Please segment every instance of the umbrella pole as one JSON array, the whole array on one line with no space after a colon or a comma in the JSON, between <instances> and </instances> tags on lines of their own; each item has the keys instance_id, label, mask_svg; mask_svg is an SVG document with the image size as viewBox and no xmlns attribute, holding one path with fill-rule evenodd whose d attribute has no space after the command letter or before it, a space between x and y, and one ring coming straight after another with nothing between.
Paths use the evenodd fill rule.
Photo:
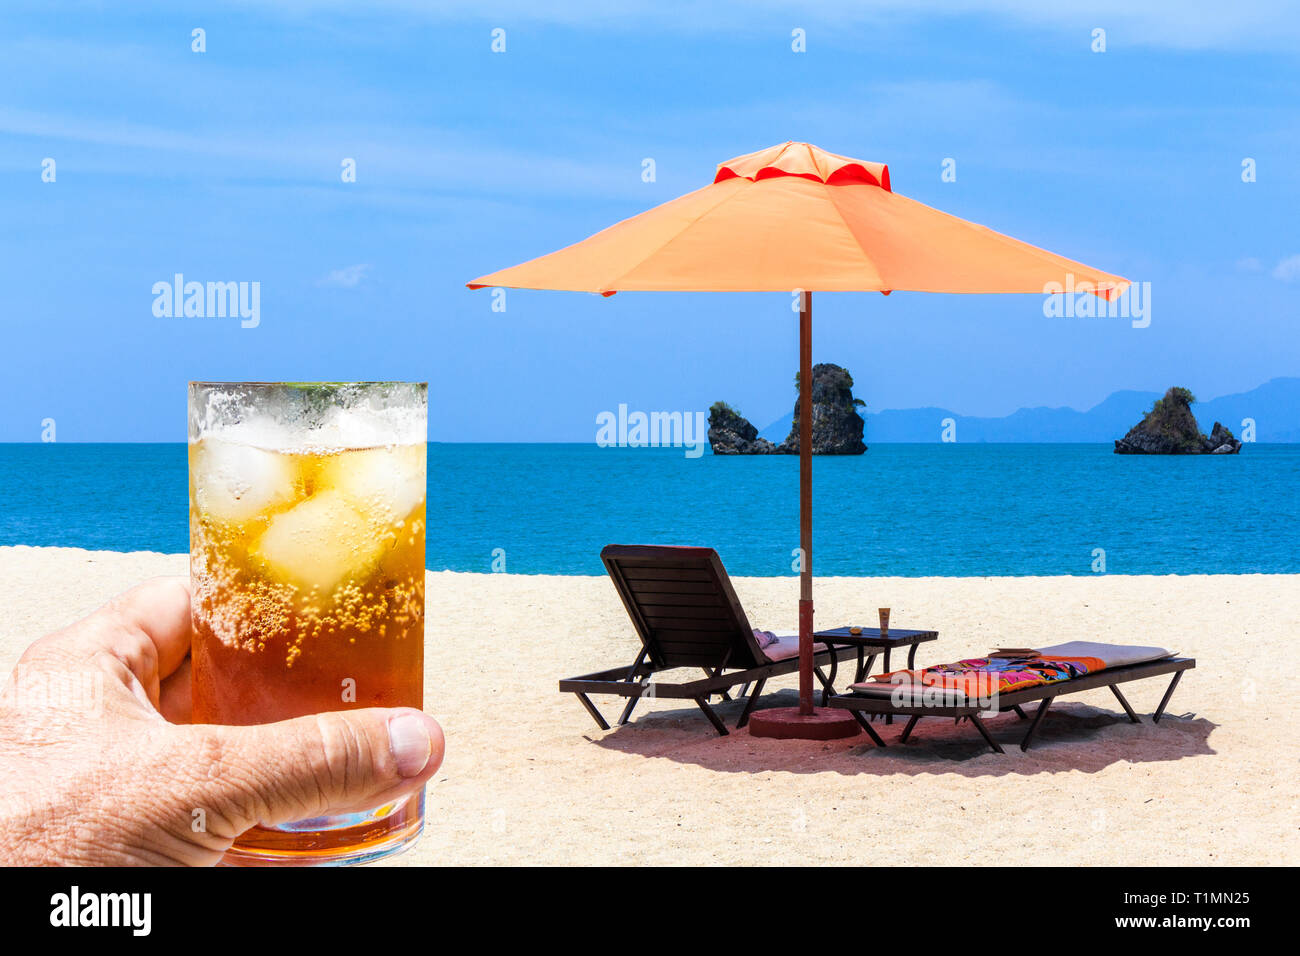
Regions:
<instances>
[{"instance_id":1,"label":"umbrella pole","mask_svg":"<svg viewBox=\"0 0 1300 956\"><path fill-rule=\"evenodd\" d=\"M799 615L799 672L800 714L806 716L813 714L813 612L812 579L812 468L811 435L812 401L811 397L812 375L811 346L812 342L811 319L811 291L802 291L801 299L799 342L800 346L800 428L799 432L800 530L801 565Z\"/></svg>"},{"instance_id":2,"label":"umbrella pole","mask_svg":"<svg viewBox=\"0 0 1300 956\"><path fill-rule=\"evenodd\" d=\"M812 430L811 291L802 291L800 302L800 350L798 411L799 417L800 535L799 668L799 706L755 710L749 720L750 735L761 737L826 740L850 737L860 732L853 712L834 708L814 708L814 681L811 514L812 510Z\"/></svg>"}]
</instances>

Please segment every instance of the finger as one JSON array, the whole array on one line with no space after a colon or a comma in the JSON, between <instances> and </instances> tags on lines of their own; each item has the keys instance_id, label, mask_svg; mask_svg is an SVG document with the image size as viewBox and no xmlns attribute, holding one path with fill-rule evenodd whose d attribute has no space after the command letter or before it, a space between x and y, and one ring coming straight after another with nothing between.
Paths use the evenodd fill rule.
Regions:
<instances>
[{"instance_id":1,"label":"finger","mask_svg":"<svg viewBox=\"0 0 1300 956\"><path fill-rule=\"evenodd\" d=\"M148 657L153 658L158 681L168 677L179 667L189 653L191 644L190 585L186 576L154 578L115 598L102 610L113 614L126 626L125 632L115 641L119 648L128 652L140 650L136 642L147 641L150 645ZM137 676L143 681L144 677L137 671Z\"/></svg>"},{"instance_id":2,"label":"finger","mask_svg":"<svg viewBox=\"0 0 1300 956\"><path fill-rule=\"evenodd\" d=\"M207 766L200 769L197 798L218 813L238 833L258 823L275 825L328 814L355 812L379 806L416 791L436 772L443 759L445 744L441 728L432 718L413 708L371 708L314 715L272 724L237 727L194 725L207 735Z\"/></svg>"},{"instance_id":3,"label":"finger","mask_svg":"<svg viewBox=\"0 0 1300 956\"><path fill-rule=\"evenodd\" d=\"M160 688L159 709L166 721L177 724L189 724L192 720L191 671L191 658L187 657L182 663L170 676L163 680Z\"/></svg>"},{"instance_id":4,"label":"finger","mask_svg":"<svg viewBox=\"0 0 1300 956\"><path fill-rule=\"evenodd\" d=\"M20 662L31 668L76 668L91 665L107 671L147 708L158 708L161 680L175 671L187 655L190 643L189 587L186 578L157 578L121 595L80 621L33 643L24 653Z\"/></svg>"}]
</instances>

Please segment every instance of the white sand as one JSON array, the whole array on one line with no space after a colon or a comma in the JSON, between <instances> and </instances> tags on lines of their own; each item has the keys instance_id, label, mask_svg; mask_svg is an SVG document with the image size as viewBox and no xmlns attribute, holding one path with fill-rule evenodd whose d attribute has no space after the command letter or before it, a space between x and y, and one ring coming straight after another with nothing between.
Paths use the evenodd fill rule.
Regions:
<instances>
[{"instance_id":1,"label":"white sand","mask_svg":"<svg viewBox=\"0 0 1300 956\"><path fill-rule=\"evenodd\" d=\"M1167 684L1163 678L1124 686L1143 723L1130 725L1106 689L1067 699L1050 710L1034 749L994 755L968 725L923 720L909 745L896 745L902 723L881 730L889 749L877 750L863 737L827 744L716 736L695 707L671 701L643 701L631 726L601 733L574 697L557 693L556 679L632 661L638 644L611 584L604 578L434 573L429 574L426 706L447 729L449 757L429 791L428 825L420 843L392 863L907 863L1271 865L1300 863L1300 789L1296 665L1300 657L1300 575L818 580L818 626L871 622L876 606L891 605L893 626L938 629L940 641L922 646L917 665L979 654L998 643L1037 644L1078 639L1161 645L1197 657L1158 727L1148 720ZM6 673L29 640L71 621L143 578L186 572L186 556L0 547L0 667ZM736 589L754 625L790 632L796 620L797 579L735 579ZM1022 725L1010 714L990 722L1004 746L1018 740ZM770 705L795 703L793 675L765 699ZM596 701L612 721L619 707L606 697ZM733 726L738 703L719 708Z\"/></svg>"}]
</instances>

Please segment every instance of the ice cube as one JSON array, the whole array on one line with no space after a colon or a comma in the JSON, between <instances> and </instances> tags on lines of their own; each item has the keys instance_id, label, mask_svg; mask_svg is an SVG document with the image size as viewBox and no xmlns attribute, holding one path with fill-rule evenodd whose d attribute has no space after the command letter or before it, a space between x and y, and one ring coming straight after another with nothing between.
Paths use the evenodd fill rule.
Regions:
<instances>
[{"instance_id":1,"label":"ice cube","mask_svg":"<svg viewBox=\"0 0 1300 956\"><path fill-rule=\"evenodd\" d=\"M246 445L206 438L195 446L192 467L196 504L201 513L221 521L241 523L268 509L290 500L293 496L297 467L287 456Z\"/></svg>"},{"instance_id":2,"label":"ice cube","mask_svg":"<svg viewBox=\"0 0 1300 956\"><path fill-rule=\"evenodd\" d=\"M316 588L323 593L329 593L349 575L358 576L370 570L391 546L392 540L353 503L336 490L328 489L319 492L287 511L275 516L251 550L254 560L260 559L276 577L305 588Z\"/></svg>"},{"instance_id":3,"label":"ice cube","mask_svg":"<svg viewBox=\"0 0 1300 956\"><path fill-rule=\"evenodd\" d=\"M331 457L323 464L319 479L320 486L337 491L382 527L406 519L412 511L424 501L426 494L426 447L422 445L403 445L390 447L348 451Z\"/></svg>"}]
</instances>

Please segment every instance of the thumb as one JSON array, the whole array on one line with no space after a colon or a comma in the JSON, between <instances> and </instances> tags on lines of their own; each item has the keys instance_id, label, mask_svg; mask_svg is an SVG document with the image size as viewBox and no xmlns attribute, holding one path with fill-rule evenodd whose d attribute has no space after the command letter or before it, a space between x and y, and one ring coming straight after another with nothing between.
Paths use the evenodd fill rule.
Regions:
<instances>
[{"instance_id":1,"label":"thumb","mask_svg":"<svg viewBox=\"0 0 1300 956\"><path fill-rule=\"evenodd\" d=\"M233 829L232 837L258 823L276 825L323 815L365 811L417 791L436 771L443 761L445 741L440 726L430 716L411 708L368 708L318 714L265 725L194 727L207 732L209 761L199 795Z\"/></svg>"}]
</instances>

